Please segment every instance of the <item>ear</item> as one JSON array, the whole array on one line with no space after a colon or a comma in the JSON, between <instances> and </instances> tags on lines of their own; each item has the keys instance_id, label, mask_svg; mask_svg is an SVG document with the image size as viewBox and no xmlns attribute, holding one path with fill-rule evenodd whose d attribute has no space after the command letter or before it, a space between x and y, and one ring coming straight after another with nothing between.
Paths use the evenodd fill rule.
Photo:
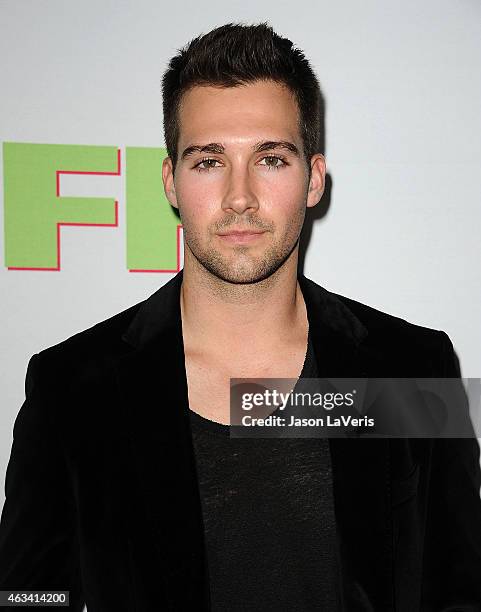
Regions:
<instances>
[{"instance_id":1,"label":"ear","mask_svg":"<svg viewBox=\"0 0 481 612\"><path fill-rule=\"evenodd\" d=\"M307 202L307 207L313 207L319 202L323 194L325 186L326 165L324 156L319 153L312 156L310 164L311 164L311 176L309 184Z\"/></svg>"},{"instance_id":2,"label":"ear","mask_svg":"<svg viewBox=\"0 0 481 612\"><path fill-rule=\"evenodd\" d=\"M178 208L177 199L175 189L173 170L173 166L172 161L170 157L163 158L162 167L162 177L164 189L165 194L170 204L176 208Z\"/></svg>"}]
</instances>

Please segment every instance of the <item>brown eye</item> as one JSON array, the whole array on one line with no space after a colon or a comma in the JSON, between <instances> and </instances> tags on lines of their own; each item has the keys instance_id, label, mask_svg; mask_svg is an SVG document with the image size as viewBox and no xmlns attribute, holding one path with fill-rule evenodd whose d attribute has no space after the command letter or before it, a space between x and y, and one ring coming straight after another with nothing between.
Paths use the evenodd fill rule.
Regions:
<instances>
[{"instance_id":1,"label":"brown eye","mask_svg":"<svg viewBox=\"0 0 481 612\"><path fill-rule=\"evenodd\" d=\"M266 156L262 159L265 160L269 160L274 162L275 163L271 163L261 164L267 166L269 170L273 169L276 170L281 168L286 165L287 165L283 157L276 156L270 155L272 156ZM277 162L283 162L278 164Z\"/></svg>"},{"instance_id":2,"label":"brown eye","mask_svg":"<svg viewBox=\"0 0 481 612\"><path fill-rule=\"evenodd\" d=\"M201 166L204 164L208 164L212 162L214 163L218 161L218 160L211 158L207 158L203 159L194 166L194 168L201 172L204 171L208 171L212 169L216 167L212 165L205 166Z\"/></svg>"}]
</instances>

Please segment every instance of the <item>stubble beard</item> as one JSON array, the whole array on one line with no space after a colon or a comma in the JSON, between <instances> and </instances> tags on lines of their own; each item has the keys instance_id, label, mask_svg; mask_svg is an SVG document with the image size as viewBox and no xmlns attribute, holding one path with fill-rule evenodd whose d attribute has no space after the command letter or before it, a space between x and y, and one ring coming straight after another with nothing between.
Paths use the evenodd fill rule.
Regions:
<instances>
[{"instance_id":1,"label":"stubble beard","mask_svg":"<svg viewBox=\"0 0 481 612\"><path fill-rule=\"evenodd\" d=\"M305 208L299 210L299 214L292 221L286 229L284 236L273 243L258 255L254 255L254 251L260 251L259 247L246 245L235 245L230 248L226 248L225 252L212 246L204 247L198 234L191 232L184 226L184 239L187 247L197 262L207 271L222 281L234 284L251 284L261 282L275 273L287 260L297 245L304 220ZM271 232L266 232L268 237ZM212 240L218 240L215 236Z\"/></svg>"}]
</instances>

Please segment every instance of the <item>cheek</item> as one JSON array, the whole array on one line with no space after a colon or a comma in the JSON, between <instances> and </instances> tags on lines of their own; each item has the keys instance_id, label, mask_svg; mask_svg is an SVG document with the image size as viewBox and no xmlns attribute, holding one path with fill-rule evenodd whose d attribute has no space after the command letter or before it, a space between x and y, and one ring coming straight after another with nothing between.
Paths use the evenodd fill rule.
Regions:
<instances>
[{"instance_id":1,"label":"cheek","mask_svg":"<svg viewBox=\"0 0 481 612\"><path fill-rule=\"evenodd\" d=\"M219 201L212 189L202 184L199 180L196 184L184 184L180 187L176 187L177 199L181 215L185 222L194 225L208 221L215 213L217 202L217 209L220 206Z\"/></svg>"},{"instance_id":2,"label":"cheek","mask_svg":"<svg viewBox=\"0 0 481 612\"><path fill-rule=\"evenodd\" d=\"M265 201L274 200L282 204L295 203L299 203L305 199L306 186L306 178L301 168L288 168L276 171L272 170L268 172L264 172L264 180L259 182L259 187L265 197Z\"/></svg>"},{"instance_id":3,"label":"cheek","mask_svg":"<svg viewBox=\"0 0 481 612\"><path fill-rule=\"evenodd\" d=\"M272 221L278 228L296 225L303 215L307 194L305 185L300 174L280 171L276 174L271 170L272 176L267 176L265 170L263 175L251 185L251 189L259 204L259 208L254 214L267 221ZM196 180L180 180L176 188L178 202L184 223L188 223L191 228L209 225L209 220L218 219L222 215L223 183L212 171L212 176L196 177Z\"/></svg>"},{"instance_id":4,"label":"cheek","mask_svg":"<svg viewBox=\"0 0 481 612\"><path fill-rule=\"evenodd\" d=\"M291 225L297 222L299 218L303 217L306 199L306 194L301 183L293 181L279 181L271 184L269 189L265 192L263 200L264 204L264 211L279 227ZM262 217L262 205L260 211Z\"/></svg>"}]
</instances>

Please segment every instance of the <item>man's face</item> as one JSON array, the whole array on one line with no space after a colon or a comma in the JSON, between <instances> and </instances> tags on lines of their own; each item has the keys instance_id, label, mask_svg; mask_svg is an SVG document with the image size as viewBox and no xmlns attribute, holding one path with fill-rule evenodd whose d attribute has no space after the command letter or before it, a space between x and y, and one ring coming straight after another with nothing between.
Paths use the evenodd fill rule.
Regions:
<instances>
[{"instance_id":1,"label":"man's face","mask_svg":"<svg viewBox=\"0 0 481 612\"><path fill-rule=\"evenodd\" d=\"M322 195L325 167L322 155L312 157L313 177L309 186L307 168L303 155L303 145L298 128L298 108L293 95L284 87L271 81L258 81L251 84L231 88L195 87L185 94L180 110L180 135L178 145L178 159L174 180L170 158L163 161L163 178L166 195L173 206L178 207L183 227L186 250L184 266L191 255L208 271L222 280L233 283L252 283L268 277L284 263L297 245L304 220L306 206L314 206ZM235 230L255 232L244 236L224 235Z\"/></svg>"}]
</instances>

